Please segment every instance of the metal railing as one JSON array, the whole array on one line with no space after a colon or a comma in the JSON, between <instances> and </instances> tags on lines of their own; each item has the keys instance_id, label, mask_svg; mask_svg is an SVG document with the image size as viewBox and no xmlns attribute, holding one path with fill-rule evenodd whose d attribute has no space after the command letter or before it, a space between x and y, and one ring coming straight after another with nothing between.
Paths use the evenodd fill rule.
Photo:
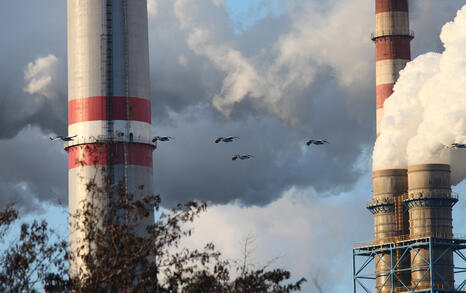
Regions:
<instances>
[{"instance_id":1,"label":"metal railing","mask_svg":"<svg viewBox=\"0 0 466 293\"><path fill-rule=\"evenodd\" d=\"M101 144L113 142L134 143L145 144L150 145L155 148L157 147L156 142L152 142L151 138L144 137L140 136L134 137L130 137L119 135L107 136L109 135L98 135L100 136L80 137L64 143L64 148L66 149L73 146L86 144L103 143Z\"/></svg>"},{"instance_id":2,"label":"metal railing","mask_svg":"<svg viewBox=\"0 0 466 293\"><path fill-rule=\"evenodd\" d=\"M353 242L353 247L355 248L369 246L387 244L404 241L413 240L420 238L426 238L430 237L437 238L454 239L461 240L466 240L466 234L446 234L435 233L435 235L412 235L408 234L397 236L395 236L383 239L377 241L373 240L369 240L363 241Z\"/></svg>"},{"instance_id":3,"label":"metal railing","mask_svg":"<svg viewBox=\"0 0 466 293\"><path fill-rule=\"evenodd\" d=\"M394 200L393 199L385 198L382 200L367 200L366 203L366 207L370 207L380 205L389 205L394 204Z\"/></svg>"},{"instance_id":4,"label":"metal railing","mask_svg":"<svg viewBox=\"0 0 466 293\"><path fill-rule=\"evenodd\" d=\"M413 30L412 32L411 29L408 33L404 33L398 32L397 31L393 29L394 30L381 30L371 33L371 40L374 41L379 38L386 37L407 37L411 39L414 39L415 35Z\"/></svg>"},{"instance_id":5,"label":"metal railing","mask_svg":"<svg viewBox=\"0 0 466 293\"><path fill-rule=\"evenodd\" d=\"M367 293L384 292L425 293L439 292L448 293L456 293L465 292L463 290L466 285L466 281L464 277L466 258L464 254L466 247L466 240L462 240L454 241L430 237L424 238L410 239L410 241L395 243L389 243L383 247L376 246L372 247L361 247L353 249L353 293L363 292ZM411 274L412 272L423 273L423 276L413 278L414 282L410 281L406 282L402 276L405 274ZM407 265L405 261L409 260L414 253L422 257L423 261L414 263ZM447 270L455 275L456 284L449 279L446 279L444 273ZM457 261L449 263L444 262L448 254L452 255ZM418 252L421 249L427 252L428 256L424 257ZM373 264L380 264L377 270L373 271ZM436 251L437 256L434 256L434 251ZM458 260L461 263L455 265ZM383 282L375 282L378 279ZM426 287L426 283L431 283L427 286ZM376 291L372 290L375 286ZM424 285L420 283L424 281Z\"/></svg>"},{"instance_id":6,"label":"metal railing","mask_svg":"<svg viewBox=\"0 0 466 293\"><path fill-rule=\"evenodd\" d=\"M417 193L410 193L408 197L408 201L409 199L424 198L441 198L450 199L459 200L459 194L456 192L447 192L440 194L435 194L435 196L433 196L429 194L424 194L421 192Z\"/></svg>"}]
</instances>

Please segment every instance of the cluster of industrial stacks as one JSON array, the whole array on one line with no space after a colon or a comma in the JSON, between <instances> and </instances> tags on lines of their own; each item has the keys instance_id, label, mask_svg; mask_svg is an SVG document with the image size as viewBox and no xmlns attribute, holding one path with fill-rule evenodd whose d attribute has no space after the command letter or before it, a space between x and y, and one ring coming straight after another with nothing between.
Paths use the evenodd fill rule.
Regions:
<instances>
[{"instance_id":1,"label":"cluster of industrial stacks","mask_svg":"<svg viewBox=\"0 0 466 293\"><path fill-rule=\"evenodd\" d=\"M390 243L401 246L410 241L432 237L447 239L453 239L452 224L452 207L459 199L451 193L450 166L442 164L425 164L411 166L407 169L396 169L373 171L373 200L367 206L374 215L374 244L379 245ZM407 251L403 249L379 253L376 260L377 288L378 292L392 292L392 286L403 289L403 285L409 288L424 289L431 289L431 277L434 288L454 289L453 262L453 251L445 251L445 247L433 248L431 256L428 247L420 247ZM428 262L431 258L435 258L438 268L435 274L429 275ZM399 271L395 275L386 273L395 267Z\"/></svg>"},{"instance_id":2,"label":"cluster of industrial stacks","mask_svg":"<svg viewBox=\"0 0 466 293\"><path fill-rule=\"evenodd\" d=\"M374 218L374 240L371 245L358 247L353 252L354 257L363 256L375 262L375 273L371 278L375 279L376 292L459 292L455 286L455 278L454 253L465 248L465 240L456 240L453 233L452 216L452 208L458 200L458 196L452 193L451 165L442 163L440 158L433 160L427 155L424 159L425 163L412 164L409 159L403 158L404 151L395 148L407 148L404 144L389 144L384 136L383 108L394 92L394 86L400 76L400 72L411 59L410 43L414 36L409 27L409 0L376 0L376 30L372 37L376 45L377 138L384 139L382 144L376 145L374 156L373 187L373 200L368 202L367 207L372 213ZM354 265L354 293L359 292L356 287L360 283L360 271ZM393 168L393 166L405 166L407 160L407 168ZM450 148L455 148L457 144L452 144ZM398 127L411 127L405 124ZM446 152L439 148L438 153ZM390 142L397 141L393 137ZM398 157L403 157L395 162Z\"/></svg>"}]
</instances>

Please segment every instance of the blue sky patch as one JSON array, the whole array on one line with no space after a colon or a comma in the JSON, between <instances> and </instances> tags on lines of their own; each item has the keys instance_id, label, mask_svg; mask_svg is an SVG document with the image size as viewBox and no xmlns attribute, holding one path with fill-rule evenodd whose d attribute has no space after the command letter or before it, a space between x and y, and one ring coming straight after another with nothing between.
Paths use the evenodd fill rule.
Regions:
<instances>
[{"instance_id":1,"label":"blue sky patch","mask_svg":"<svg viewBox=\"0 0 466 293\"><path fill-rule=\"evenodd\" d=\"M245 31L257 22L264 18L269 16L273 17L277 17L284 13L288 5L288 2L283 0L226 0L227 5L229 14L234 26L235 33L240 34Z\"/></svg>"}]
</instances>

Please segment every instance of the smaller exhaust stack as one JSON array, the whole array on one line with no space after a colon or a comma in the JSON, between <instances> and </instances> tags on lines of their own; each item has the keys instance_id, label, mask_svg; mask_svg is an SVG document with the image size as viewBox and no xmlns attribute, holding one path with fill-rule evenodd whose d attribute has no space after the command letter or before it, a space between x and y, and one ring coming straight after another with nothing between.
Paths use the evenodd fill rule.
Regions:
<instances>
[{"instance_id":1,"label":"smaller exhaust stack","mask_svg":"<svg viewBox=\"0 0 466 293\"><path fill-rule=\"evenodd\" d=\"M444 238L449 239L453 238L452 228L452 208L459 198L452 197L451 188L451 173L449 165L441 164L423 164L408 167L408 171L409 193L408 198L405 202L409 209L410 239L429 237ZM439 289L454 289L453 254L452 250L445 252L445 248L444 247L434 248L431 256L428 248L418 248L411 251L412 277L411 287L418 289L431 289L431 277L425 266L427 265L426 260L433 261L439 259L435 265L435 274L433 274L433 280L434 288Z\"/></svg>"},{"instance_id":2,"label":"smaller exhaust stack","mask_svg":"<svg viewBox=\"0 0 466 293\"><path fill-rule=\"evenodd\" d=\"M385 247L377 253L375 260L376 268L375 272L377 292L390 293L410 286L412 290L442 289L449 290L454 289L454 274L453 251L440 244L433 244L430 250L428 244L416 245L410 250L406 252L405 248L406 243L426 243L425 238L431 237L448 241L453 239L452 226L452 207L458 200L457 196L452 196L450 166L443 164L423 164L410 166L406 169L392 169L373 171L373 201L367 205L374 217L374 247ZM429 265L433 265L432 274L429 269ZM384 249L392 246L391 250Z\"/></svg>"},{"instance_id":3,"label":"smaller exhaust stack","mask_svg":"<svg viewBox=\"0 0 466 293\"><path fill-rule=\"evenodd\" d=\"M407 216L403 212L403 201L408 189L407 169L390 169L386 170L373 171L373 201L367 206L374 216L374 244L382 244L396 241L398 236L408 234ZM377 292L392 292L392 282L390 275L389 274L392 266L397 263L400 256L395 255L392 262L392 257L389 252L385 254L380 254L376 261L376 284ZM410 278L409 272L403 272L397 277L405 282ZM399 265L409 267L409 264L404 263ZM398 278L393 283L396 286Z\"/></svg>"},{"instance_id":4,"label":"smaller exhaust stack","mask_svg":"<svg viewBox=\"0 0 466 293\"><path fill-rule=\"evenodd\" d=\"M406 292L462 292L466 279L457 280L461 286L455 288L455 273L465 272L461 267L454 267L454 253L462 259L466 248L466 239L455 239L453 232L452 208L458 201L458 194L452 193L451 184L451 170L448 164L420 164L408 166L408 169L394 169L378 170L373 172L373 194L372 201L368 202L367 207L374 216L374 241L369 245L363 244L353 249L353 292L368 292L368 280L375 280L376 292L381 293ZM375 273L367 274L366 268L373 260L375 264Z\"/></svg>"}]
</instances>

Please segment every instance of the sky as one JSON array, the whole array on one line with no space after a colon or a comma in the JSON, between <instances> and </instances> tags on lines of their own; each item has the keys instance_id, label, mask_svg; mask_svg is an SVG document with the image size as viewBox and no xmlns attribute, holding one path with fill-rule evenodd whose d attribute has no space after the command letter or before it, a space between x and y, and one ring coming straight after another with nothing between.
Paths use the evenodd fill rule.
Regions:
<instances>
[{"instance_id":1,"label":"sky","mask_svg":"<svg viewBox=\"0 0 466 293\"><path fill-rule=\"evenodd\" d=\"M372 219L364 204L371 196L371 155L375 137L375 48L369 37L374 28L374 1L352 0L228 0L149 0L149 29L153 134L174 136L176 140L159 146L154 155L154 180L156 188L166 206L194 199L209 201L210 209L196 223L195 234L186 244L199 247L211 240L231 259L239 256L242 242L250 235L255 239L254 261L260 265L278 257L274 264L290 270L293 276L308 278L304 292L319 292L312 280L317 280L325 292L348 292L351 287L351 250L354 242L372 239ZM67 126L66 33L66 1L48 0L47 5L35 0L19 0L6 2L0 12L0 85L3 94L0 103L0 206L12 201L26 213L45 217L66 228L66 220L60 207L67 204L67 156L60 144L51 144L47 136L66 133ZM440 30L464 4L464 0L411 0L411 27L416 36L412 43L412 57L429 52L441 52ZM466 232L463 222L466 205L461 200L454 209L454 228L456 233ZM215 136L240 135L240 141L220 147L212 143ZM314 137L327 139L331 143L324 147L308 148L304 146L305 139ZM255 159L231 163L231 155L238 152L255 154ZM466 193L466 182L453 188L460 193Z\"/></svg>"}]
</instances>

